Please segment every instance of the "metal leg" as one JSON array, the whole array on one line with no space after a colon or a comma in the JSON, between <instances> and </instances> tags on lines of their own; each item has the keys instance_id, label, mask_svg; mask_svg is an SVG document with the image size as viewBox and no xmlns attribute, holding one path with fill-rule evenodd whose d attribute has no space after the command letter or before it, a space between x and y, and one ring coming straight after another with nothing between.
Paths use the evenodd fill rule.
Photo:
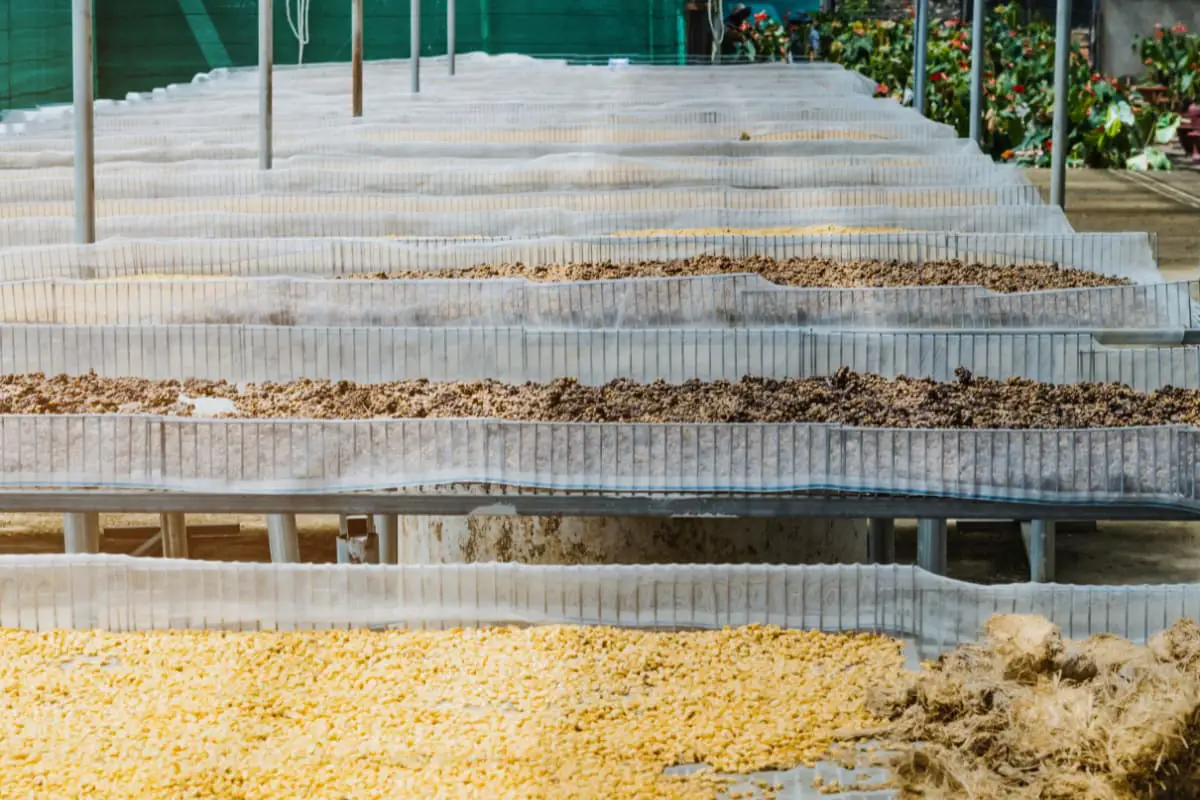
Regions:
<instances>
[{"instance_id":1,"label":"metal leg","mask_svg":"<svg viewBox=\"0 0 1200 800\"><path fill-rule=\"evenodd\" d=\"M380 564L398 564L399 535L399 519L397 515L384 514L374 515L375 528L378 541L378 560Z\"/></svg>"},{"instance_id":2,"label":"metal leg","mask_svg":"<svg viewBox=\"0 0 1200 800\"><path fill-rule=\"evenodd\" d=\"M947 523L946 519L926 518L918 519L917 544L917 556L918 566L934 574L945 575L947 570Z\"/></svg>"},{"instance_id":3,"label":"metal leg","mask_svg":"<svg viewBox=\"0 0 1200 800\"><path fill-rule=\"evenodd\" d=\"M363 0L353 0L352 7L352 117L361 117L363 112Z\"/></svg>"},{"instance_id":4,"label":"metal leg","mask_svg":"<svg viewBox=\"0 0 1200 800\"><path fill-rule=\"evenodd\" d=\"M67 554L93 554L99 552L100 530L99 512L94 512L64 513L64 549Z\"/></svg>"},{"instance_id":5,"label":"metal leg","mask_svg":"<svg viewBox=\"0 0 1200 800\"><path fill-rule=\"evenodd\" d=\"M454 76L456 72L456 0L448 0L447 5L447 47L449 67L449 75Z\"/></svg>"},{"instance_id":6,"label":"metal leg","mask_svg":"<svg viewBox=\"0 0 1200 800\"><path fill-rule=\"evenodd\" d=\"M880 564L891 564L895 562L895 534L894 519L877 519L873 518L868 520L868 559L871 563Z\"/></svg>"},{"instance_id":7,"label":"metal leg","mask_svg":"<svg viewBox=\"0 0 1200 800\"><path fill-rule=\"evenodd\" d=\"M161 529L163 558L181 558L185 559L189 557L186 518L185 513L167 513L161 515Z\"/></svg>"},{"instance_id":8,"label":"metal leg","mask_svg":"<svg viewBox=\"0 0 1200 800\"><path fill-rule=\"evenodd\" d=\"M273 563L296 563L300 562L298 531L294 514L275 514L267 516L267 527L271 559Z\"/></svg>"},{"instance_id":9,"label":"metal leg","mask_svg":"<svg viewBox=\"0 0 1200 800\"><path fill-rule=\"evenodd\" d=\"M415 94L420 92L420 53L421 43L420 0L410 0L410 25L411 31L410 42L411 74L411 92Z\"/></svg>"},{"instance_id":10,"label":"metal leg","mask_svg":"<svg viewBox=\"0 0 1200 800\"><path fill-rule=\"evenodd\" d=\"M1046 582L1053 582L1055 578L1056 524L1053 520L1034 520L1021 525L1021 531L1030 566L1030 581L1035 583Z\"/></svg>"},{"instance_id":11,"label":"metal leg","mask_svg":"<svg viewBox=\"0 0 1200 800\"><path fill-rule=\"evenodd\" d=\"M93 0L72 0L73 56L74 169L75 232L77 244L90 244L95 242L94 116Z\"/></svg>"},{"instance_id":12,"label":"metal leg","mask_svg":"<svg viewBox=\"0 0 1200 800\"><path fill-rule=\"evenodd\" d=\"M914 56L913 108L924 116L925 109L926 63L927 59L929 18L928 11L928 0L918 0L914 22L916 28L914 40L915 51Z\"/></svg>"},{"instance_id":13,"label":"metal leg","mask_svg":"<svg viewBox=\"0 0 1200 800\"><path fill-rule=\"evenodd\" d=\"M969 136L977 145L981 144L983 80L985 45L985 23L987 8L984 0L974 0L973 13L972 38L970 109Z\"/></svg>"},{"instance_id":14,"label":"metal leg","mask_svg":"<svg viewBox=\"0 0 1200 800\"><path fill-rule=\"evenodd\" d=\"M1051 203L1065 209L1066 160L1070 147L1068 139L1069 109L1068 95L1069 91L1069 56L1071 37L1071 0L1057 0L1054 91L1054 114L1052 126Z\"/></svg>"},{"instance_id":15,"label":"metal leg","mask_svg":"<svg viewBox=\"0 0 1200 800\"><path fill-rule=\"evenodd\" d=\"M273 74L273 15L272 0L258 0L259 16L259 127L258 144L259 166L263 170L271 169L273 158L272 152L273 106L272 88Z\"/></svg>"}]
</instances>

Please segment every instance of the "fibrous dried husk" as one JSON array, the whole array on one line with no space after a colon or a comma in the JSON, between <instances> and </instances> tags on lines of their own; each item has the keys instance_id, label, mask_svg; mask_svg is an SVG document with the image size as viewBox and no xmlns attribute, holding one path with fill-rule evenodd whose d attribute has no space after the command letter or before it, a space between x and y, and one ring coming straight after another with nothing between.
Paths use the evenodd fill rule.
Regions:
<instances>
[{"instance_id":1,"label":"fibrous dried husk","mask_svg":"<svg viewBox=\"0 0 1200 800\"><path fill-rule=\"evenodd\" d=\"M961 647L893 685L880 688L870 700L869 710L891 722L881 737L886 750L900 753L890 761L902 790L907 797L1101 798L1123 800L1134 798L1200 798L1200 771L1194 743L1200 734L1200 626L1187 620L1154 638L1151 646L1141 647L1118 637L1101 635L1077 642L1065 642L1056 626L1035 615L1002 615L988 621L984 644Z\"/></svg>"}]
</instances>

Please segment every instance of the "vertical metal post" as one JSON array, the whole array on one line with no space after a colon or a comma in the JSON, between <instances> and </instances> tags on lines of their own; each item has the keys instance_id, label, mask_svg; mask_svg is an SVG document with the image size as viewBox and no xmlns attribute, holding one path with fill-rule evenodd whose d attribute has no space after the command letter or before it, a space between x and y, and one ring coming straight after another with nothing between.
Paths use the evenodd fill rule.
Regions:
<instances>
[{"instance_id":1,"label":"vertical metal post","mask_svg":"<svg viewBox=\"0 0 1200 800\"><path fill-rule=\"evenodd\" d=\"M100 532L99 512L64 513L64 549L67 554L94 554L99 552Z\"/></svg>"},{"instance_id":2,"label":"vertical metal post","mask_svg":"<svg viewBox=\"0 0 1200 800\"><path fill-rule=\"evenodd\" d=\"M410 39L411 61L411 92L415 94L420 92L420 59L421 37L420 12L420 0L410 0L410 22L411 32Z\"/></svg>"},{"instance_id":3,"label":"vertical metal post","mask_svg":"<svg viewBox=\"0 0 1200 800\"><path fill-rule=\"evenodd\" d=\"M449 75L454 76L456 72L456 0L447 0L447 46L449 69Z\"/></svg>"},{"instance_id":4,"label":"vertical metal post","mask_svg":"<svg viewBox=\"0 0 1200 800\"><path fill-rule=\"evenodd\" d=\"M985 35L986 7L985 0L974 0L971 45L972 44L969 136L977 145L981 145L983 109L982 104L984 63L986 48Z\"/></svg>"},{"instance_id":5,"label":"vertical metal post","mask_svg":"<svg viewBox=\"0 0 1200 800\"><path fill-rule=\"evenodd\" d=\"M1022 524L1021 531L1026 549L1030 567L1030 582L1053 582L1055 578L1056 532L1056 523L1052 520L1039 519Z\"/></svg>"},{"instance_id":6,"label":"vertical metal post","mask_svg":"<svg viewBox=\"0 0 1200 800\"><path fill-rule=\"evenodd\" d=\"M918 519L917 542L917 558L918 566L934 574L945 575L947 571L947 523L946 519L926 518Z\"/></svg>"},{"instance_id":7,"label":"vertical metal post","mask_svg":"<svg viewBox=\"0 0 1200 800\"><path fill-rule=\"evenodd\" d=\"M893 519L884 519L870 518L868 522L868 559L870 563L879 564L891 564L895 562L895 528Z\"/></svg>"},{"instance_id":8,"label":"vertical metal post","mask_svg":"<svg viewBox=\"0 0 1200 800\"><path fill-rule=\"evenodd\" d=\"M398 564L399 535L399 521L397 515L387 514L378 514L373 517L378 543L378 563L383 564Z\"/></svg>"},{"instance_id":9,"label":"vertical metal post","mask_svg":"<svg viewBox=\"0 0 1200 800\"><path fill-rule=\"evenodd\" d=\"M925 115L926 64L928 45L928 0L918 0L914 22L915 27L914 44L914 73L913 106L920 114Z\"/></svg>"},{"instance_id":10,"label":"vertical metal post","mask_svg":"<svg viewBox=\"0 0 1200 800\"><path fill-rule=\"evenodd\" d=\"M259 18L259 123L258 148L260 169L268 170L272 168L272 160L273 102L272 98L273 62L273 0L258 0Z\"/></svg>"},{"instance_id":11,"label":"vertical metal post","mask_svg":"<svg viewBox=\"0 0 1200 800\"><path fill-rule=\"evenodd\" d=\"M189 552L185 513L165 513L160 515L160 524L163 558L189 558Z\"/></svg>"},{"instance_id":12,"label":"vertical metal post","mask_svg":"<svg viewBox=\"0 0 1200 800\"><path fill-rule=\"evenodd\" d=\"M298 532L295 514L273 514L267 516L267 526L270 555L273 563L296 563L300 561Z\"/></svg>"},{"instance_id":13,"label":"vertical metal post","mask_svg":"<svg viewBox=\"0 0 1200 800\"><path fill-rule=\"evenodd\" d=\"M1068 97L1069 87L1069 71L1071 0L1057 0L1054 91L1054 112L1052 132L1052 147L1051 204L1065 209L1066 171L1066 160L1070 147L1068 139L1069 105Z\"/></svg>"},{"instance_id":14,"label":"vertical metal post","mask_svg":"<svg viewBox=\"0 0 1200 800\"><path fill-rule=\"evenodd\" d=\"M73 60L74 168L75 232L77 244L90 244L95 242L95 180L94 157L94 58L93 9L92 0L72 0Z\"/></svg>"},{"instance_id":15,"label":"vertical metal post","mask_svg":"<svg viewBox=\"0 0 1200 800\"><path fill-rule=\"evenodd\" d=\"M362 117L363 111L363 0L352 0L352 117Z\"/></svg>"}]
</instances>

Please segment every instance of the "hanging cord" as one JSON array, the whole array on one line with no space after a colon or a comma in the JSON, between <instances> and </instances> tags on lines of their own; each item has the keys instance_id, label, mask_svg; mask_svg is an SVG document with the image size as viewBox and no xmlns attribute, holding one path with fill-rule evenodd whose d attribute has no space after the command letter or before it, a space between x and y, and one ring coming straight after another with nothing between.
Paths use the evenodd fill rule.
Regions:
<instances>
[{"instance_id":1,"label":"hanging cord","mask_svg":"<svg viewBox=\"0 0 1200 800\"><path fill-rule=\"evenodd\" d=\"M718 61L726 30L723 12L723 0L709 0L707 17L709 26L713 36L713 42L711 56L711 60L714 64Z\"/></svg>"},{"instance_id":2,"label":"hanging cord","mask_svg":"<svg viewBox=\"0 0 1200 800\"><path fill-rule=\"evenodd\" d=\"M304 49L309 42L309 33L310 29L309 20L310 0L296 0L296 19L293 21L292 10L292 0L284 0L285 9L288 23L298 43L298 64L303 64Z\"/></svg>"}]
</instances>

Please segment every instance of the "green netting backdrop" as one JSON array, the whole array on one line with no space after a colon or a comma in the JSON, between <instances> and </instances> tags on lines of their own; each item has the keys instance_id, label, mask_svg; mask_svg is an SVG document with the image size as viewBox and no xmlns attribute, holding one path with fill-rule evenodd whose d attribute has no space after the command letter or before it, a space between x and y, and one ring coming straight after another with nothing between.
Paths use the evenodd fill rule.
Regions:
<instances>
[{"instance_id":1,"label":"green netting backdrop","mask_svg":"<svg viewBox=\"0 0 1200 800\"><path fill-rule=\"evenodd\" d=\"M257 0L95 0L97 92L100 97L115 98L169 83L187 81L197 73L220 67L254 65L257 60ZM462 53L474 51L591 57L625 56L663 60L678 57L683 49L683 0L457 0L457 50ZM69 101L71 92L71 0L0 0L0 110ZM407 58L410 40L408 0L364 0L364 46L367 59ZM304 54L304 63L350 60L350 0L311 0L309 11L310 39ZM446 0L422 0L422 55L441 55L446 51ZM287 19L288 6L296 19L296 1L274 0L276 64L296 64L298 46Z\"/></svg>"}]
</instances>

